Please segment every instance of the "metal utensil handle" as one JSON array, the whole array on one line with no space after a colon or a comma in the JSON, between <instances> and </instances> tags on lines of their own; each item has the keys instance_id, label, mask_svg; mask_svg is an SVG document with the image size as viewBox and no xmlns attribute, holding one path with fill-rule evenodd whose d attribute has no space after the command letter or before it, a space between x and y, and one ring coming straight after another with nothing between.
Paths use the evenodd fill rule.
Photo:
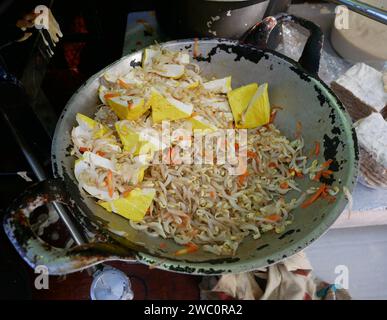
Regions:
<instances>
[{"instance_id":1,"label":"metal utensil handle","mask_svg":"<svg viewBox=\"0 0 387 320\"><path fill-rule=\"evenodd\" d=\"M19 198L14 201L6 212L3 225L6 234L22 258L33 268L39 265L46 266L50 275L62 275L78 271L100 263L104 261L115 260L135 260L135 256L133 252L127 249L117 245L109 243L91 243L76 246L70 249L65 249L54 247L43 241L35 234L30 225L30 214L37 208L41 206L55 201L59 203L67 203L68 201L63 182L58 179L52 179L39 182L26 190Z\"/></svg>"},{"instance_id":2,"label":"metal utensil handle","mask_svg":"<svg viewBox=\"0 0 387 320\"><path fill-rule=\"evenodd\" d=\"M27 141L25 136L14 122L18 118L20 114L24 114L26 110L30 110L28 103L28 99L22 86L11 83L9 83L9 90L14 90L13 94L16 96L13 99L0 107L0 113L11 131L22 152L39 182L47 179L47 175L39 160L37 158L32 149ZM82 231L81 227L76 225L73 221L63 205L54 201L53 205L62 220L65 224L76 244L83 244L87 242L87 240Z\"/></svg>"},{"instance_id":3,"label":"metal utensil handle","mask_svg":"<svg viewBox=\"0 0 387 320\"><path fill-rule=\"evenodd\" d=\"M343 5L347 7L351 10L355 12L365 16L369 18L387 25L387 13L386 11L382 9L363 2L354 0L329 0L332 2Z\"/></svg>"},{"instance_id":4,"label":"metal utensil handle","mask_svg":"<svg viewBox=\"0 0 387 320\"><path fill-rule=\"evenodd\" d=\"M88 239L83 233L82 227L72 217L71 212L61 202L70 203L62 180L46 180L48 176L20 128L21 124L17 121L20 114L24 114L30 109L27 96L21 84L13 77L6 73L7 80L1 87L3 91L10 93L2 98L11 97L13 99L3 99L0 105L0 114L10 129L37 178L40 182L27 190L20 198L15 200L6 213L3 225L6 233L20 255L32 268L40 264L47 266L50 274L66 274L92 266L103 261L115 259L120 256L127 261L135 261L134 254L116 245L108 243L87 243ZM29 216L35 208L48 203L52 204L69 231L77 246L69 250L59 249L42 242L32 231L29 222Z\"/></svg>"},{"instance_id":5,"label":"metal utensil handle","mask_svg":"<svg viewBox=\"0 0 387 320\"><path fill-rule=\"evenodd\" d=\"M277 30L284 22L290 22L295 23L311 31L301 56L298 63L307 71L315 75L319 73L320 61L324 38L324 34L318 26L311 21L285 13L276 16L275 17L271 16L264 19L251 28L241 40L243 42L250 43L260 48L276 49L271 38L273 31Z\"/></svg>"}]
</instances>

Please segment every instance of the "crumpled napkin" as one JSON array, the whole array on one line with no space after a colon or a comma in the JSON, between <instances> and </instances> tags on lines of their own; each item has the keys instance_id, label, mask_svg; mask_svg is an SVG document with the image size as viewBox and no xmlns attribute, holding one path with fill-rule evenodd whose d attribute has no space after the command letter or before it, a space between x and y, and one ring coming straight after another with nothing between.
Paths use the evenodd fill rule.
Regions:
<instances>
[{"instance_id":1,"label":"crumpled napkin","mask_svg":"<svg viewBox=\"0 0 387 320\"><path fill-rule=\"evenodd\" d=\"M200 285L201 293L201 299L205 300L224 299L255 300L346 300L352 299L349 294L345 289L338 288L335 284L329 284L315 277L312 272L312 267L305 254L302 252L278 263L256 271L237 274L229 274L218 277L204 277Z\"/></svg>"}]
</instances>

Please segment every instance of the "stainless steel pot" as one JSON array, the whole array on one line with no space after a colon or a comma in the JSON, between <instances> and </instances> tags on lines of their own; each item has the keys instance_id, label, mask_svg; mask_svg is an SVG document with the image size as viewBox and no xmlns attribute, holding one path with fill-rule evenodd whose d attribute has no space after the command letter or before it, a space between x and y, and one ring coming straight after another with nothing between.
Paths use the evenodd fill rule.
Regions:
<instances>
[{"instance_id":1,"label":"stainless steel pot","mask_svg":"<svg viewBox=\"0 0 387 320\"><path fill-rule=\"evenodd\" d=\"M235 256L221 257L202 251L189 255L176 257L174 253L179 247L171 240L150 237L143 233L132 229L127 220L118 215L107 212L92 199L80 192L73 173L74 159L69 153L71 146L70 132L75 123L76 112L92 115L97 104L97 91L100 76L107 71L126 70L141 63L141 51L124 57L93 76L75 93L66 106L57 125L52 146L52 162L55 179L43 182L34 186L12 205L5 216L4 227L7 235L22 257L32 266L43 264L48 267L50 274L63 274L73 272L107 260L121 260L155 265L160 269L195 274L218 274L243 272L267 266L290 256L303 249L323 234L342 212L347 203L343 192L339 193L335 203L317 202L306 209L295 209L294 221L283 234L266 233L258 240L248 238L242 243ZM278 114L275 124L287 137L294 135L297 121L301 121L306 148L319 141L322 146L318 161L334 160L330 168L334 171L333 178L324 182L337 184L340 188L347 187L351 192L356 181L358 158L356 135L351 125L351 121L343 106L331 90L318 78L316 65L321 49L321 33L315 25L295 17L282 16L279 21L290 20L302 24L311 30L312 35L305 48L300 64L274 51L230 40L218 39L198 40L200 56L195 57L205 75L232 75L234 87L253 82L269 82L271 103L285 108ZM61 201L72 206L74 216L90 234L97 235L91 243L68 250L54 248L43 242L32 232L29 222L30 213L38 206L54 200ZM265 44L269 34L277 24L278 20L270 17L253 29L248 39L254 39L261 44ZM194 40L180 40L161 44L166 48L174 50L187 50L192 53L194 45ZM308 188L313 182L303 178L300 183L302 189ZM167 242L167 249L160 248L160 241Z\"/></svg>"}]
</instances>

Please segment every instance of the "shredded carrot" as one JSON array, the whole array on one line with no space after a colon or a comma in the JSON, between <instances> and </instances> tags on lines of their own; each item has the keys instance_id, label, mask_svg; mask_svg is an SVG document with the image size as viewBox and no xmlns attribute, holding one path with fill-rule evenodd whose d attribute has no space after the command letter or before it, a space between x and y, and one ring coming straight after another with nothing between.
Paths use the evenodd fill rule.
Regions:
<instances>
[{"instance_id":1,"label":"shredded carrot","mask_svg":"<svg viewBox=\"0 0 387 320\"><path fill-rule=\"evenodd\" d=\"M321 176L325 178L330 178L328 177L334 173L332 170L325 170L323 169L316 173L316 174L313 180L318 181L320 180ZM330 159L322 164L322 167L325 168L329 167L333 160Z\"/></svg>"},{"instance_id":2,"label":"shredded carrot","mask_svg":"<svg viewBox=\"0 0 387 320\"><path fill-rule=\"evenodd\" d=\"M303 176L302 172L298 171L293 168L291 168L290 170L289 168L289 173L293 176L299 177L303 177Z\"/></svg>"},{"instance_id":3,"label":"shredded carrot","mask_svg":"<svg viewBox=\"0 0 387 320\"><path fill-rule=\"evenodd\" d=\"M174 216L170 213L168 212L167 212L162 215L163 217L163 219L168 219Z\"/></svg>"},{"instance_id":4,"label":"shredded carrot","mask_svg":"<svg viewBox=\"0 0 387 320\"><path fill-rule=\"evenodd\" d=\"M115 93L111 92L113 93L108 93L104 95L104 98L107 99L119 96L119 93Z\"/></svg>"},{"instance_id":5,"label":"shredded carrot","mask_svg":"<svg viewBox=\"0 0 387 320\"><path fill-rule=\"evenodd\" d=\"M113 175L111 170L109 170L106 177L106 183L108 188L109 196L112 197L113 195Z\"/></svg>"},{"instance_id":6,"label":"shredded carrot","mask_svg":"<svg viewBox=\"0 0 387 320\"><path fill-rule=\"evenodd\" d=\"M189 235L193 237L197 235L199 232L199 230L197 229L193 229L190 233L189 231Z\"/></svg>"},{"instance_id":7,"label":"shredded carrot","mask_svg":"<svg viewBox=\"0 0 387 320\"><path fill-rule=\"evenodd\" d=\"M321 171L316 173L316 174L313 180L318 181L320 180L321 176L325 178L329 178L333 173L333 171L331 170L323 170Z\"/></svg>"},{"instance_id":8,"label":"shredded carrot","mask_svg":"<svg viewBox=\"0 0 387 320\"><path fill-rule=\"evenodd\" d=\"M321 177L322 173L320 170L319 172L317 172L313 179L315 181L319 181Z\"/></svg>"},{"instance_id":9,"label":"shredded carrot","mask_svg":"<svg viewBox=\"0 0 387 320\"><path fill-rule=\"evenodd\" d=\"M130 110L133 106L133 102L132 101L128 101L127 104L128 109Z\"/></svg>"},{"instance_id":10,"label":"shredded carrot","mask_svg":"<svg viewBox=\"0 0 387 320\"><path fill-rule=\"evenodd\" d=\"M281 220L282 219L281 215L276 214L272 214L270 215L265 217L265 219L267 219L273 222L277 222Z\"/></svg>"},{"instance_id":11,"label":"shredded carrot","mask_svg":"<svg viewBox=\"0 0 387 320\"><path fill-rule=\"evenodd\" d=\"M170 147L169 150L169 155L170 163L173 164L174 164L174 158L175 152L174 147Z\"/></svg>"},{"instance_id":12,"label":"shredded carrot","mask_svg":"<svg viewBox=\"0 0 387 320\"><path fill-rule=\"evenodd\" d=\"M324 184L323 183L312 197L311 197L301 204L301 208L306 208L316 201L326 190L326 185Z\"/></svg>"},{"instance_id":13,"label":"shredded carrot","mask_svg":"<svg viewBox=\"0 0 387 320\"><path fill-rule=\"evenodd\" d=\"M86 147L80 147L79 150L82 154L83 153L87 151L90 151L90 149Z\"/></svg>"},{"instance_id":14,"label":"shredded carrot","mask_svg":"<svg viewBox=\"0 0 387 320\"><path fill-rule=\"evenodd\" d=\"M172 161L172 152L173 148L171 146L168 150L168 157L167 155L168 159L167 158L168 163L170 163L171 165Z\"/></svg>"},{"instance_id":15,"label":"shredded carrot","mask_svg":"<svg viewBox=\"0 0 387 320\"><path fill-rule=\"evenodd\" d=\"M270 162L268 165L269 168L277 168L277 164L273 162Z\"/></svg>"},{"instance_id":16,"label":"shredded carrot","mask_svg":"<svg viewBox=\"0 0 387 320\"><path fill-rule=\"evenodd\" d=\"M269 124L272 124L274 121L276 117L277 113L277 111L275 110L273 110L270 115L269 122Z\"/></svg>"},{"instance_id":17,"label":"shredded carrot","mask_svg":"<svg viewBox=\"0 0 387 320\"><path fill-rule=\"evenodd\" d=\"M329 178L333 173L333 171L331 170L324 170L326 171L322 171L322 173L321 173L324 178Z\"/></svg>"},{"instance_id":18,"label":"shredded carrot","mask_svg":"<svg viewBox=\"0 0 387 320\"><path fill-rule=\"evenodd\" d=\"M192 250L197 251L199 248L197 245L191 242L186 245L191 249L192 252Z\"/></svg>"},{"instance_id":19,"label":"shredded carrot","mask_svg":"<svg viewBox=\"0 0 387 320\"><path fill-rule=\"evenodd\" d=\"M315 143L315 151L314 153L317 157L319 155L320 151L320 144L317 140Z\"/></svg>"},{"instance_id":20,"label":"shredded carrot","mask_svg":"<svg viewBox=\"0 0 387 320\"><path fill-rule=\"evenodd\" d=\"M269 121L265 126L266 127L270 124L272 124L274 122L278 112L277 110L283 110L283 108L279 106L273 105L272 108L272 110L270 114Z\"/></svg>"},{"instance_id":21,"label":"shredded carrot","mask_svg":"<svg viewBox=\"0 0 387 320\"><path fill-rule=\"evenodd\" d=\"M247 157L251 159L256 159L258 156L256 152L251 151L247 151Z\"/></svg>"},{"instance_id":22,"label":"shredded carrot","mask_svg":"<svg viewBox=\"0 0 387 320\"><path fill-rule=\"evenodd\" d=\"M215 191L210 191L210 193L209 194L212 199L215 199L216 198L216 194Z\"/></svg>"},{"instance_id":23,"label":"shredded carrot","mask_svg":"<svg viewBox=\"0 0 387 320\"><path fill-rule=\"evenodd\" d=\"M329 176L333 174L333 171L331 170L325 170L323 169L316 173L316 174L313 180L318 181L320 180L321 176L326 177L324 178L329 178ZM321 165L324 168L328 168L333 161L332 159L329 159Z\"/></svg>"},{"instance_id":24,"label":"shredded carrot","mask_svg":"<svg viewBox=\"0 0 387 320\"><path fill-rule=\"evenodd\" d=\"M322 167L327 168L328 168L333 161L334 160L330 159L328 160L322 164Z\"/></svg>"},{"instance_id":25,"label":"shredded carrot","mask_svg":"<svg viewBox=\"0 0 387 320\"><path fill-rule=\"evenodd\" d=\"M235 143L235 152L238 152L239 150L239 144L237 143Z\"/></svg>"},{"instance_id":26,"label":"shredded carrot","mask_svg":"<svg viewBox=\"0 0 387 320\"><path fill-rule=\"evenodd\" d=\"M130 192L134 189L134 187L130 187L132 186L128 187L122 194L124 198L125 197L129 196Z\"/></svg>"},{"instance_id":27,"label":"shredded carrot","mask_svg":"<svg viewBox=\"0 0 387 320\"><path fill-rule=\"evenodd\" d=\"M249 175L248 171L246 170L243 174L238 177L238 183L239 185L243 185L246 181Z\"/></svg>"},{"instance_id":28,"label":"shredded carrot","mask_svg":"<svg viewBox=\"0 0 387 320\"><path fill-rule=\"evenodd\" d=\"M280 185L279 185L281 189L288 189L289 187L288 182L284 181L285 182L280 183Z\"/></svg>"},{"instance_id":29,"label":"shredded carrot","mask_svg":"<svg viewBox=\"0 0 387 320\"><path fill-rule=\"evenodd\" d=\"M120 87L121 86L123 88L128 89L132 87L132 85L130 84L125 83L123 80L119 79L117 80L119 81L117 81Z\"/></svg>"},{"instance_id":30,"label":"shredded carrot","mask_svg":"<svg viewBox=\"0 0 387 320\"><path fill-rule=\"evenodd\" d=\"M336 201L336 197L334 196L329 195L328 191L327 193L328 188L326 188L321 195L322 198L326 200L327 200L328 203L334 203L332 202Z\"/></svg>"},{"instance_id":31,"label":"shredded carrot","mask_svg":"<svg viewBox=\"0 0 387 320\"><path fill-rule=\"evenodd\" d=\"M106 153L102 151L97 151L96 154L102 157L106 155Z\"/></svg>"},{"instance_id":32,"label":"shredded carrot","mask_svg":"<svg viewBox=\"0 0 387 320\"><path fill-rule=\"evenodd\" d=\"M187 215L179 217L183 220L182 221L179 225L180 226L186 228L189 224L191 220L191 217Z\"/></svg>"},{"instance_id":33,"label":"shredded carrot","mask_svg":"<svg viewBox=\"0 0 387 320\"><path fill-rule=\"evenodd\" d=\"M195 252L199 249L197 245L191 242L187 244L186 244L185 248L177 251L175 253L176 256L182 255Z\"/></svg>"}]
</instances>

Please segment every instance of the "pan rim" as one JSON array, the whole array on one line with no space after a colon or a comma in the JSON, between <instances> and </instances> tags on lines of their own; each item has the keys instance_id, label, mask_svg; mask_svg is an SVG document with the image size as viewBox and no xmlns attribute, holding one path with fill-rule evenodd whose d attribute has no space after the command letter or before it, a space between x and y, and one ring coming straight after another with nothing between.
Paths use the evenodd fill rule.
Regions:
<instances>
[{"instance_id":1,"label":"pan rim","mask_svg":"<svg viewBox=\"0 0 387 320\"><path fill-rule=\"evenodd\" d=\"M225 262L221 263L222 257L216 257L220 260L218 264L207 263L206 261L200 262L181 260L174 260L142 252L136 252L137 262L149 265L157 265L157 268L176 272L200 275L233 273L250 271L276 263L295 254L304 249L319 238L326 233L342 212L347 203L343 194L331 212L321 219L319 225L308 233L302 238L290 244L286 244L274 253L272 253L263 258L253 258L240 260L233 262ZM346 181L342 181L342 185L347 187L352 193L357 178L358 170L358 155L356 135L352 127L352 121L341 102L330 88L318 76L313 74L302 68L299 63L284 55L273 50L267 49L260 49L248 44L243 44L237 40L233 40L220 38L202 38L198 39L184 39L165 42L160 44L162 47L176 44L185 45L193 45L197 40L199 44L203 43L216 45L223 44L246 47L258 52L271 54L285 61L294 67L316 84L338 113L340 117L340 121L346 130L346 135L349 139L346 142L349 146L352 159L348 159L349 170ZM53 138L51 150L52 168L55 177L64 179L58 172L56 168L61 165L60 161L56 155L56 143L59 138L58 133L68 108L81 90L115 65L132 56L138 55L138 51L122 57L104 68L92 76L78 88L67 103L61 114L56 126Z\"/></svg>"}]
</instances>

